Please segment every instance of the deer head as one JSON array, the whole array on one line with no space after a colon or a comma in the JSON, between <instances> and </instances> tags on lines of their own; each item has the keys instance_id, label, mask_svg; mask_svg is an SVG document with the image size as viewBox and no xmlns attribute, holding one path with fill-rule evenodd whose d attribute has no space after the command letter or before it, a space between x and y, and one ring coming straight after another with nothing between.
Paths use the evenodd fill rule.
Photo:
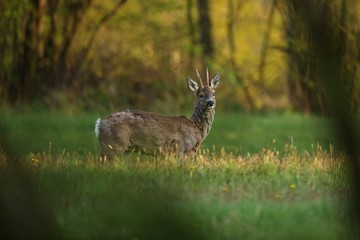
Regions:
<instances>
[{"instance_id":1,"label":"deer head","mask_svg":"<svg viewBox=\"0 0 360 240\"><path fill-rule=\"evenodd\" d=\"M206 110L214 109L216 104L215 93L215 91L219 84L220 79L220 75L217 73L209 82L209 73L207 69L207 86L204 87L202 80L199 73L197 69L196 68L197 75L200 81L201 87L199 87L197 83L192 79L189 76L187 84L189 88L194 94L197 98L197 100L195 104L196 108L198 108L203 112L208 111Z\"/></svg>"}]
</instances>

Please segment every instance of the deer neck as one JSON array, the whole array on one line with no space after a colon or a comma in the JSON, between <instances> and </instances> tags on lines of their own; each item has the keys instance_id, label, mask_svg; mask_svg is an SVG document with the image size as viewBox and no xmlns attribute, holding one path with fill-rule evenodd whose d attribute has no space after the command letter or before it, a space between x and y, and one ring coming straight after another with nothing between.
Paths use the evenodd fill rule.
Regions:
<instances>
[{"instance_id":1,"label":"deer neck","mask_svg":"<svg viewBox=\"0 0 360 240\"><path fill-rule=\"evenodd\" d=\"M211 129L215 114L215 110L213 109L202 110L198 107L196 107L193 114L192 115L191 119L195 124L198 128L202 134L203 139L209 134L210 130Z\"/></svg>"}]
</instances>

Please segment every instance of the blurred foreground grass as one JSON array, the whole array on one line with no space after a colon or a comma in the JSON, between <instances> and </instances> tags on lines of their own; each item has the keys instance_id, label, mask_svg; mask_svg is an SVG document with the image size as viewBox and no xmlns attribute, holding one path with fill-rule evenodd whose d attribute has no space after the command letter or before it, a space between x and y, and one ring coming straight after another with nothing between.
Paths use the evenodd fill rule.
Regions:
<instances>
[{"instance_id":1,"label":"blurred foreground grass","mask_svg":"<svg viewBox=\"0 0 360 240\"><path fill-rule=\"evenodd\" d=\"M42 199L46 199L62 236L66 239L291 239L348 239L350 235L347 215L348 193L347 171L344 165L345 156L323 149L318 145L312 153L300 151L293 145L288 145L280 151L267 149L243 157L223 150L219 152L203 151L193 158L184 160L168 156L153 157L134 154L125 155L112 161L101 164L95 155L90 153L85 156L67 152L28 154L21 163L29 171ZM6 171L9 163L3 154L0 158L0 180L9 175L8 181L0 181L1 193L10 201L16 199L22 189L11 180L19 177ZM34 222L34 215L21 215L22 220L27 218Z\"/></svg>"}]
</instances>

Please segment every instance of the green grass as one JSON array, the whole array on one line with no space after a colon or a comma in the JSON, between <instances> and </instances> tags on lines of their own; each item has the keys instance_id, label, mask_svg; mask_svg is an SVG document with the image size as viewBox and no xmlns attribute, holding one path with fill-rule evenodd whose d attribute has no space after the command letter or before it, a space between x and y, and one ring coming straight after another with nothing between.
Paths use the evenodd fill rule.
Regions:
<instances>
[{"instance_id":1,"label":"green grass","mask_svg":"<svg viewBox=\"0 0 360 240\"><path fill-rule=\"evenodd\" d=\"M14 153L19 154L23 156L30 152L42 152L52 150L50 151L60 152L64 150L82 152L95 152L97 141L94 134L94 128L96 116L92 114L81 114L74 116L65 115L58 113L50 113L46 112L32 113L13 113L3 114L0 123L5 133L5 138L7 146L11 148Z\"/></svg>"},{"instance_id":2,"label":"green grass","mask_svg":"<svg viewBox=\"0 0 360 240\"><path fill-rule=\"evenodd\" d=\"M297 114L271 114L255 115L244 113L224 113L218 112L216 116L211 132L203 144L202 148L212 150L214 146L218 150L224 148L228 151L237 151L241 154L256 153L266 147L274 147L281 149L286 144L290 144L294 143L300 150L304 149L311 152L318 143L327 149L334 140L328 129L329 121L318 117L307 117ZM106 114L82 113L75 115L64 115L60 113L50 113L46 112L34 113L35 112L25 113L3 112L0 121L0 126L2 126L7 146L11 148L14 152L24 156L30 152L40 152L49 151L60 152L64 150L86 153L90 152L93 153L98 151L98 144L94 134L94 125L97 118L106 116Z\"/></svg>"},{"instance_id":3,"label":"green grass","mask_svg":"<svg viewBox=\"0 0 360 240\"><path fill-rule=\"evenodd\" d=\"M264 147L269 146L273 146L280 149L286 144L294 143L300 149L311 151L316 144L318 143L327 148L334 140L329 129L330 122L324 118L316 117L309 117L297 114L264 114L260 115L229 113L218 113L216 117L211 133L205 143L207 147L212 144L218 146L222 146L229 150L237 149L242 153L255 153L259 151Z\"/></svg>"},{"instance_id":4,"label":"green grass","mask_svg":"<svg viewBox=\"0 0 360 240\"><path fill-rule=\"evenodd\" d=\"M19 154L20 165L30 175L30 179L12 170L12 160L0 153L0 197L11 202L23 199L22 205L33 204L29 195L34 194L44 200L62 237L68 239L255 239L346 239L350 237L347 211L349 186L347 171L344 165L345 157L329 146L333 139L327 129L328 120L294 114L285 115L269 114L259 115L228 113L217 113L213 128L200 153L192 159L179 159L168 156L153 157L135 154L125 155L111 162L99 163L96 153L97 144L93 132L94 120L101 115L89 113L70 116L57 113L21 113L7 112L0 120L6 139L4 146ZM34 224L37 218L26 211L22 214L21 200L14 208L4 207L4 211L18 216L17 224L22 222ZM31 180L35 183L34 191L24 190L23 184Z\"/></svg>"},{"instance_id":5,"label":"green grass","mask_svg":"<svg viewBox=\"0 0 360 240\"><path fill-rule=\"evenodd\" d=\"M347 237L346 213L347 197L343 193L349 191L342 156L319 148L312 154L298 152L295 147L291 146L282 157L277 151L265 150L260 153L242 157L227 153L206 152L185 161L167 156L157 157L142 156L136 154L124 156L111 162L100 164L94 155L90 154L84 159L75 154L65 153L57 155L41 154L31 154L26 157L24 166L32 175L41 198L47 199L54 215L55 221L65 238L90 239L94 238L149 239L169 239L175 236L179 239L337 239ZM3 194L21 195L17 186L8 180L2 187ZM4 161L0 170L5 171L8 163Z\"/></svg>"}]
</instances>

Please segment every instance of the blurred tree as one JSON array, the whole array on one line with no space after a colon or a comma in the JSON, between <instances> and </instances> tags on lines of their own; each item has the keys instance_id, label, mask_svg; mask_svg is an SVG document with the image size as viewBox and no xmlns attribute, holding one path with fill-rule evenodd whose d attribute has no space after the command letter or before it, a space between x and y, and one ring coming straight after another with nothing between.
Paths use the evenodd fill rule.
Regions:
<instances>
[{"instance_id":1,"label":"blurred tree","mask_svg":"<svg viewBox=\"0 0 360 240\"><path fill-rule=\"evenodd\" d=\"M202 54L204 59L209 59L213 56L214 52L213 40L212 33L212 27L210 15L210 11L209 0L198 0L198 7L199 19L198 23L199 25L200 39L200 43L202 47Z\"/></svg>"},{"instance_id":2,"label":"blurred tree","mask_svg":"<svg viewBox=\"0 0 360 240\"><path fill-rule=\"evenodd\" d=\"M236 19L239 12L241 8L244 4L244 0L228 0L227 3L227 25L226 25L229 54L229 66L233 71L235 80L237 84L241 85L246 103L247 108L252 110L256 109L255 102L250 89L249 84L247 84L245 79L241 76L240 72L240 68L236 60L237 48L237 42L235 36Z\"/></svg>"},{"instance_id":3,"label":"blurred tree","mask_svg":"<svg viewBox=\"0 0 360 240\"><path fill-rule=\"evenodd\" d=\"M66 88L70 86L76 76L75 72L80 68L81 63L84 59L95 38L99 28L118 10L120 6L126 2L125 0L119 1L109 13L105 13L103 17L92 31L92 34L87 45L83 47L81 53L75 57L73 51L74 43L77 39L78 32L85 16L93 0L54 1L42 0L33 0L24 2L19 0L13 1L3 1L0 19L1 33L3 37L0 41L0 63L2 66L0 69L0 74L3 84L1 91L2 98L12 102L19 102L26 103L37 98L41 97L51 89Z\"/></svg>"},{"instance_id":4,"label":"blurred tree","mask_svg":"<svg viewBox=\"0 0 360 240\"><path fill-rule=\"evenodd\" d=\"M323 95L322 90L315 81L316 67L314 63L314 59L311 54L311 50L307 44L306 45L307 37L303 33L302 19L298 19L298 15L294 14L295 8L291 5L286 5L286 15L284 25L284 29L288 47L288 82L289 98L293 106L296 110L310 114L311 113L319 113L323 107Z\"/></svg>"},{"instance_id":5,"label":"blurred tree","mask_svg":"<svg viewBox=\"0 0 360 240\"><path fill-rule=\"evenodd\" d=\"M308 36L302 33L303 25L299 16L292 14L295 10L283 0L229 0L225 1L195 0L182 1L162 0L145 1L137 0L61 0L57 1L43 0L2 0L0 6L0 99L9 103L40 101L51 107L67 109L73 106L81 108L107 108L132 107L150 110L161 108L176 111L187 108L191 102L183 78L194 73L196 67L203 73L207 66L211 72L218 71L226 81L218 97L219 107L231 110L243 109L253 111L292 108L302 112L321 113L325 105L323 88L314 81L318 72L312 49L307 45ZM353 80L347 86L351 91L353 108L357 109L359 105L359 44L359 6L352 0L321 1L322 6L331 6L334 21L340 26L337 49L347 56L345 67ZM118 11L123 5L126 11Z\"/></svg>"},{"instance_id":6,"label":"blurred tree","mask_svg":"<svg viewBox=\"0 0 360 240\"><path fill-rule=\"evenodd\" d=\"M188 35L190 40L189 51L189 63L188 70L189 70L193 67L194 63L195 51L195 47L197 44L195 31L195 27L194 18L192 12L193 1L192 0L188 0L187 2L186 0L186 15L188 30Z\"/></svg>"},{"instance_id":7,"label":"blurred tree","mask_svg":"<svg viewBox=\"0 0 360 240\"><path fill-rule=\"evenodd\" d=\"M276 4L276 0L272 0L269 14L268 16L266 30L265 30L263 39L260 52L259 71L259 81L264 83L265 79L265 72L266 60L268 52L269 44L271 33L273 29L274 19Z\"/></svg>"},{"instance_id":8,"label":"blurred tree","mask_svg":"<svg viewBox=\"0 0 360 240\"><path fill-rule=\"evenodd\" d=\"M324 90L317 80L318 76L318 72L317 57L312 46L309 46L309 41L312 37L308 32L304 31L304 16L297 14L296 4L288 4L284 1L280 5L280 9L284 16L284 29L288 47L284 50L288 53L288 81L289 99L296 110L307 113L313 113L317 114L327 112L327 106ZM328 9L331 14L327 15L328 21L338 28L334 33L337 40L335 48L337 49L339 56L346 55L346 60L342 66L344 74L349 74L353 77L347 78L349 82L344 82L348 87L349 93L352 97L353 107L358 109L359 103L359 92L355 82L359 80L358 68L359 62L358 37L360 30L357 18L353 14L357 11L349 12L348 0L337 1L339 2L327 1L320 1L319 10L319 14ZM355 2L352 3L353 9L357 9Z\"/></svg>"},{"instance_id":9,"label":"blurred tree","mask_svg":"<svg viewBox=\"0 0 360 240\"><path fill-rule=\"evenodd\" d=\"M352 2L352 7L356 6L357 2L351 1L343 0L339 2L330 1L292 0L285 3L291 6L294 10L293 14L300 18L303 25L303 33L308 36L306 42L310 48L317 68L316 83L323 88L327 109L332 117L338 142L344 149L348 157L349 168L348 169L350 182L352 187L349 195L352 205L350 216L350 228L352 232L351 238L358 239L360 235L359 227L360 219L360 209L359 205L360 197L360 153L358 146L360 142L358 121L352 113L352 102L354 101L353 88L349 88L353 83L353 67L348 68L349 60L349 54L352 61L352 53L347 52L353 43L353 39L349 38L349 34L345 18L349 13L348 3ZM355 56L358 57L358 49L351 49L355 51Z\"/></svg>"}]
</instances>

